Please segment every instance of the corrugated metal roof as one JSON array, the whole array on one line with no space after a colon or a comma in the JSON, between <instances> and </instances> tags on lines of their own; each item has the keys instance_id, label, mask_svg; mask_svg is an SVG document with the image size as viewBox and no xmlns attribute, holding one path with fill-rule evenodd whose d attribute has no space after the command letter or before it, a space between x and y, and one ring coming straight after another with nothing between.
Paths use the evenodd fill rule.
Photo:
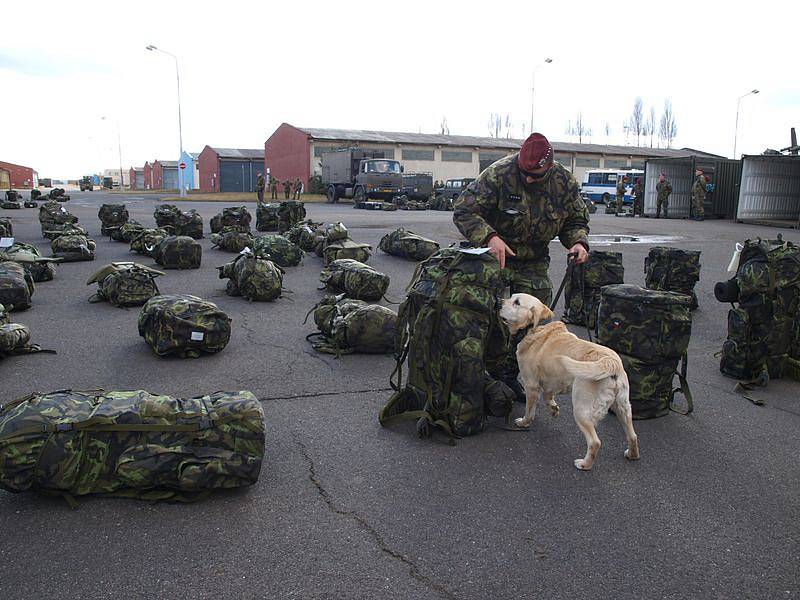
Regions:
<instances>
[{"instance_id":1,"label":"corrugated metal roof","mask_svg":"<svg viewBox=\"0 0 800 600\"><path fill-rule=\"evenodd\" d=\"M518 150L525 140L485 137L376 131L372 130L352 130L298 127L299 130L304 132L314 139L336 141L401 144L460 146L495 149ZM576 143L552 141L555 152L570 152L661 157L687 156L692 155L718 157L716 155L692 149L668 149L643 147Z\"/></svg>"},{"instance_id":2,"label":"corrugated metal roof","mask_svg":"<svg viewBox=\"0 0 800 600\"><path fill-rule=\"evenodd\" d=\"M174 168L172 167L177 168L179 163L179 161L175 161L159 160L159 164L163 167Z\"/></svg>"},{"instance_id":3,"label":"corrugated metal roof","mask_svg":"<svg viewBox=\"0 0 800 600\"><path fill-rule=\"evenodd\" d=\"M221 158L250 159L258 158L263 159L264 157L264 149L241 149L225 148L211 147L218 155Z\"/></svg>"}]
</instances>

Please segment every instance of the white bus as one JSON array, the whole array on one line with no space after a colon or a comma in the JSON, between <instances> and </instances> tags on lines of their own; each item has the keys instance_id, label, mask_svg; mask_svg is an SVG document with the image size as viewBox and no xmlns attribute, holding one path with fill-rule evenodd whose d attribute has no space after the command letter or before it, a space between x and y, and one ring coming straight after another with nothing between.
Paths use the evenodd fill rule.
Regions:
<instances>
[{"instance_id":1,"label":"white bus","mask_svg":"<svg viewBox=\"0 0 800 600\"><path fill-rule=\"evenodd\" d=\"M640 178L644 179L644 171L640 169L632 169L597 169L585 171L583 182L581 186L581 196L585 199L608 204L616 199L616 188L618 179L627 176L628 182L624 198L624 203L629 205L632 201L632 189L636 179Z\"/></svg>"}]
</instances>

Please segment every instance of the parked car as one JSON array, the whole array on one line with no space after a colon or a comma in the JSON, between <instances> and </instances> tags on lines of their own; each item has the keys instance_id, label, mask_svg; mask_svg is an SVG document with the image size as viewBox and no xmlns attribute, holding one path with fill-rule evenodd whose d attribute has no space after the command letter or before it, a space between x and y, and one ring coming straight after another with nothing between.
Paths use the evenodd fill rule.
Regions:
<instances>
[{"instance_id":1,"label":"parked car","mask_svg":"<svg viewBox=\"0 0 800 600\"><path fill-rule=\"evenodd\" d=\"M475 178L462 178L460 179L450 179L446 181L444 186L435 190L435 194L436 198L444 197L455 201L461 193Z\"/></svg>"}]
</instances>

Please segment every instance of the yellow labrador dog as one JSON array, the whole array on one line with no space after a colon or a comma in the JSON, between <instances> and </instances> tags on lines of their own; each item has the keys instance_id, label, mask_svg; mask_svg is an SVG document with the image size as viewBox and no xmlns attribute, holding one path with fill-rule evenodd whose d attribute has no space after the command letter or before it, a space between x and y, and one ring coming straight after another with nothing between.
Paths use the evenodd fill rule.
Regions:
<instances>
[{"instance_id":1,"label":"yellow labrador dog","mask_svg":"<svg viewBox=\"0 0 800 600\"><path fill-rule=\"evenodd\" d=\"M517 349L517 358L526 395L526 411L524 417L516 419L517 426L528 427L534 420L536 403L542 391L553 415L558 417L559 409L554 396L571 388L574 419L586 438L587 450L585 457L574 460L575 467L582 470L590 470L601 446L595 427L612 406L626 433L628 447L624 454L627 459L639 460L638 439L633 427L629 393L629 382L620 358L613 350L581 339L571 333L561 321L555 320L553 312L543 303L531 295L518 293L503 301L500 317L507 323L512 334L522 330L527 330Z\"/></svg>"}]
</instances>

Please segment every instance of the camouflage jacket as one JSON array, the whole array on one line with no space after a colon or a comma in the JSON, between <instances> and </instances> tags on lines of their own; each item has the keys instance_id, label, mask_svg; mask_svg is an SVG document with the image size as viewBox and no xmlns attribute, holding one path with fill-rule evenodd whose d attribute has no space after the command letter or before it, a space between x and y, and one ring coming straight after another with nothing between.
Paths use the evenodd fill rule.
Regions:
<instances>
[{"instance_id":1,"label":"camouflage jacket","mask_svg":"<svg viewBox=\"0 0 800 600\"><path fill-rule=\"evenodd\" d=\"M283 189L286 190L291 190L292 182L293 181L286 179L283 183Z\"/></svg>"},{"instance_id":2,"label":"camouflage jacket","mask_svg":"<svg viewBox=\"0 0 800 600\"><path fill-rule=\"evenodd\" d=\"M262 175L257 178L256 188L259 190L264 190L265 188L265 179Z\"/></svg>"},{"instance_id":3,"label":"camouflage jacket","mask_svg":"<svg viewBox=\"0 0 800 600\"><path fill-rule=\"evenodd\" d=\"M643 199L644 195L644 185L641 183L636 183L633 188L633 193L637 200L638 199Z\"/></svg>"},{"instance_id":4,"label":"camouflage jacket","mask_svg":"<svg viewBox=\"0 0 800 600\"><path fill-rule=\"evenodd\" d=\"M626 185L624 181L620 180L617 184L616 189L616 195L619 196L624 196L625 194L626 189Z\"/></svg>"},{"instance_id":5,"label":"camouflage jacket","mask_svg":"<svg viewBox=\"0 0 800 600\"><path fill-rule=\"evenodd\" d=\"M302 183L300 179L299 178L294 181L293 187L294 191L298 192L301 191L302 187Z\"/></svg>"},{"instance_id":6,"label":"camouflage jacket","mask_svg":"<svg viewBox=\"0 0 800 600\"><path fill-rule=\"evenodd\" d=\"M492 235L497 234L513 249L520 260L535 260L549 256L548 243L557 236L567 249L579 242L588 247L588 211L579 194L576 180L566 168L556 162L547 180L528 185L522 179L517 162L517 154L513 154L494 163L481 173L464 191L455 203L453 221L461 233L475 245L484 245Z\"/></svg>"},{"instance_id":7,"label":"camouflage jacket","mask_svg":"<svg viewBox=\"0 0 800 600\"><path fill-rule=\"evenodd\" d=\"M701 175L696 178L696 179L692 187L692 192L693 196L699 199L705 199L706 195L706 183L705 176Z\"/></svg>"},{"instance_id":8,"label":"camouflage jacket","mask_svg":"<svg viewBox=\"0 0 800 600\"><path fill-rule=\"evenodd\" d=\"M666 178L663 182L659 181L656 186L657 195L659 199L663 200L667 199L672 192L672 187L670 182Z\"/></svg>"},{"instance_id":9,"label":"camouflage jacket","mask_svg":"<svg viewBox=\"0 0 800 600\"><path fill-rule=\"evenodd\" d=\"M278 180L271 176L269 184L270 190L275 191L277 191L278 187Z\"/></svg>"}]
</instances>

